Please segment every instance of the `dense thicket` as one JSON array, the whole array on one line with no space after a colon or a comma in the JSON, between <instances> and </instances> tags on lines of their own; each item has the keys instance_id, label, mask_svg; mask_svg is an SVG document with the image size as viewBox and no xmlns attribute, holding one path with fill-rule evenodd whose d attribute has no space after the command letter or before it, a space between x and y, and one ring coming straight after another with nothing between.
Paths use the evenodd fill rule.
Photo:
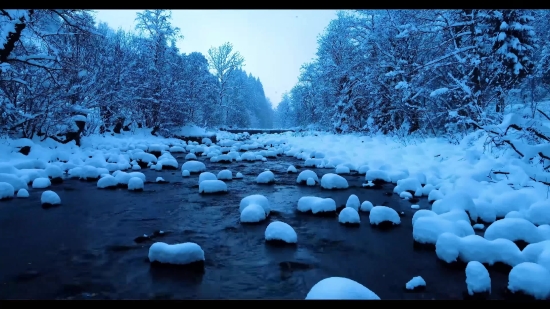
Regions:
<instances>
[{"instance_id":1,"label":"dense thicket","mask_svg":"<svg viewBox=\"0 0 550 309\"><path fill-rule=\"evenodd\" d=\"M194 124L207 127L234 126L271 127L273 110L265 95L262 84L259 79L243 71L244 60L230 43L211 49L206 56L197 52L183 55L176 46L176 41L182 39L184 31L172 26L170 10L145 10L136 17L136 32L115 31L104 24L97 24L91 10L0 10L0 134L25 137L65 135L76 132L84 134L140 127L156 128L156 132L170 133L185 125ZM87 124L82 128L76 128L74 120L79 115L87 116Z\"/></svg>"},{"instance_id":2,"label":"dense thicket","mask_svg":"<svg viewBox=\"0 0 550 309\"><path fill-rule=\"evenodd\" d=\"M298 83L281 101L276 111L277 127L312 126L340 132L380 133L401 136L417 135L432 136L445 136L451 140L457 140L473 129L499 123L505 114L515 110L529 109L533 117L542 106L538 105L550 92L550 34L548 26L549 10L360 10L340 12L318 40L317 58L304 65Z\"/></svg>"}]
</instances>

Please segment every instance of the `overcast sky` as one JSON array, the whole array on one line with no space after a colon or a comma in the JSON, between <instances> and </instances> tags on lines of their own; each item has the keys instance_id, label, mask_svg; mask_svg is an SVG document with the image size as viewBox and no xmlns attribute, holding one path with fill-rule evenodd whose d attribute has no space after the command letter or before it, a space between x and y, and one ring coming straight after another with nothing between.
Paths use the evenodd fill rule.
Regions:
<instances>
[{"instance_id":1,"label":"overcast sky","mask_svg":"<svg viewBox=\"0 0 550 309\"><path fill-rule=\"evenodd\" d=\"M267 97L276 105L280 102L282 93L289 90L296 84L301 65L311 60L315 55L317 47L317 38L336 15L336 10L172 10L172 24L180 29L185 38L178 43L181 52L188 53L197 51L206 55L209 48L213 46L219 46L226 42L231 42L236 50L240 52L245 59L244 69L261 80ZM135 25L136 10L98 10L96 16L98 20L105 22L115 29L120 28L127 30L133 30Z\"/></svg>"}]
</instances>

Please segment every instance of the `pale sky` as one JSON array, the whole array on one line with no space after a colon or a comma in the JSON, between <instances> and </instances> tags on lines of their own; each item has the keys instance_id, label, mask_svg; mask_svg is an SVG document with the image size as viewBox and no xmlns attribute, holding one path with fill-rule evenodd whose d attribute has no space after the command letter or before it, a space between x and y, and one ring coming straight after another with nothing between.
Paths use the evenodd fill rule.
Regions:
<instances>
[{"instance_id":1,"label":"pale sky","mask_svg":"<svg viewBox=\"0 0 550 309\"><path fill-rule=\"evenodd\" d=\"M196 51L202 53L206 56L208 49L213 46L219 46L226 42L232 43L235 50L240 52L245 59L244 71L260 78L267 96L275 106L280 102L283 93L290 90L297 83L301 65L312 60L316 53L318 35L322 33L332 19L336 18L336 10L172 10L172 24L180 29L185 38L179 41L177 45L181 52L188 53ZM133 30L135 26L135 19L137 10L97 10L97 20L105 22L115 29Z\"/></svg>"}]
</instances>

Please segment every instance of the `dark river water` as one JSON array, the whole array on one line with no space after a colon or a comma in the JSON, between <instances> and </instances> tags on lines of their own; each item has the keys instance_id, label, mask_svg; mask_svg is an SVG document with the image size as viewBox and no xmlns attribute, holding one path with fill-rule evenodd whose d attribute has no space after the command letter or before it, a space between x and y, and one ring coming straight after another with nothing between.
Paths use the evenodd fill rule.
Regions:
<instances>
[{"instance_id":1,"label":"dark river water","mask_svg":"<svg viewBox=\"0 0 550 309\"><path fill-rule=\"evenodd\" d=\"M328 191L317 187L296 186L296 174L286 174L288 164L294 164L301 172L303 162L287 156L262 162L244 162L225 164L205 162L208 171L216 173L225 168L244 173L245 179L228 181L229 195L199 195L198 190L198 175L182 179L180 170L159 172L142 169L150 182L160 175L170 184L145 183L145 192L130 192L125 189L98 190L95 182L68 180L50 188L61 196L62 206L43 210L40 205L40 190L30 190L30 198L0 201L0 299L303 299L314 284L327 277L338 276L350 278L368 287L383 299L462 299L466 287L464 270L452 270L440 264L434 251L414 250L413 246L410 202L384 194L393 190L392 184L378 190L360 188L365 176L354 175L346 176L350 184L348 190ZM362 224L358 228L341 226L335 217L316 217L295 212L298 198L307 195L333 198L338 205L344 205L350 194L356 194L362 202L367 199L375 205L385 205L406 213L401 225L387 231L370 227L367 214L361 213ZM205 270L203 274L151 267L147 260L148 248L155 240L170 243L195 242L205 250ZM274 213L264 223L257 225L243 225L239 223L239 205L241 198L251 194L263 194L268 198ZM273 220L283 221L293 226L298 235L298 247L269 247L264 240L265 227ZM500 299L507 284L507 274L490 269L493 293L491 298ZM403 287L413 276L422 276L427 282L426 290L408 293ZM254 178L267 167L275 173L277 182L273 185L257 185ZM166 231L166 236L138 244L133 241L138 236L152 233L156 230ZM320 176L334 170L313 168ZM425 200L420 200L421 208L430 208Z\"/></svg>"}]
</instances>

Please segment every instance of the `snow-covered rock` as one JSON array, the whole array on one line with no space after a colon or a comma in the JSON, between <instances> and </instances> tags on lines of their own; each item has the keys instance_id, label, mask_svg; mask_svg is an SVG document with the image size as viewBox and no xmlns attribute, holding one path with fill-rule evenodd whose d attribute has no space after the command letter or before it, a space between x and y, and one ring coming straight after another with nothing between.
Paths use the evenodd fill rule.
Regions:
<instances>
[{"instance_id":1,"label":"snow-covered rock","mask_svg":"<svg viewBox=\"0 0 550 309\"><path fill-rule=\"evenodd\" d=\"M290 165L287 169L287 173L297 173L297 171L296 167L295 167L292 165Z\"/></svg>"},{"instance_id":2,"label":"snow-covered rock","mask_svg":"<svg viewBox=\"0 0 550 309\"><path fill-rule=\"evenodd\" d=\"M35 189L43 189L48 187L51 186L51 182L49 178L36 178L32 183L32 188Z\"/></svg>"},{"instance_id":3,"label":"snow-covered rock","mask_svg":"<svg viewBox=\"0 0 550 309\"><path fill-rule=\"evenodd\" d=\"M250 204L247 206L241 211L240 218L241 223L257 223L262 221L266 219L266 213L262 207L263 206L261 206L257 204Z\"/></svg>"},{"instance_id":4,"label":"snow-covered rock","mask_svg":"<svg viewBox=\"0 0 550 309\"><path fill-rule=\"evenodd\" d=\"M320 214L328 212L332 212L336 211L337 207L336 208L336 203L333 199L329 198L323 198L311 196L304 196L299 199L298 203L297 210L301 212L307 212L311 211L314 214Z\"/></svg>"},{"instance_id":5,"label":"snow-covered rock","mask_svg":"<svg viewBox=\"0 0 550 309\"><path fill-rule=\"evenodd\" d=\"M155 262L163 264L181 265L185 265L198 262L204 262L205 258L204 252L198 244L190 242L170 245L162 242L153 243L149 249L148 257L150 262L154 263Z\"/></svg>"},{"instance_id":6,"label":"snow-covered rock","mask_svg":"<svg viewBox=\"0 0 550 309\"><path fill-rule=\"evenodd\" d=\"M289 244L293 244L297 243L297 234L291 226L286 223L279 221L274 221L269 224L265 231L264 236L266 241L271 242L277 241L282 242Z\"/></svg>"},{"instance_id":7,"label":"snow-covered rock","mask_svg":"<svg viewBox=\"0 0 550 309\"><path fill-rule=\"evenodd\" d=\"M105 175L99 179L97 183L97 187L101 189L113 189L117 187L118 186L118 182L116 178L110 175Z\"/></svg>"},{"instance_id":8,"label":"snow-covered rock","mask_svg":"<svg viewBox=\"0 0 550 309\"><path fill-rule=\"evenodd\" d=\"M240 203L239 207L239 211L242 213L243 210L248 206L252 204L255 204L260 206L264 209L265 215L267 217L270 213L270 205L268 200L265 196L257 194L253 194L255 195L250 195L243 198Z\"/></svg>"},{"instance_id":9,"label":"snow-covered rock","mask_svg":"<svg viewBox=\"0 0 550 309\"><path fill-rule=\"evenodd\" d=\"M199 176L199 181L198 179L199 184L204 181L207 180L218 180L218 179L215 174L214 174L210 172L202 172Z\"/></svg>"},{"instance_id":10,"label":"snow-covered rock","mask_svg":"<svg viewBox=\"0 0 550 309\"><path fill-rule=\"evenodd\" d=\"M58 194L53 191L49 190L42 192L41 199L41 203L43 207L49 207L59 205L61 204L61 200Z\"/></svg>"},{"instance_id":11,"label":"snow-covered rock","mask_svg":"<svg viewBox=\"0 0 550 309\"><path fill-rule=\"evenodd\" d=\"M217 179L222 180L232 180L232 172L230 170L226 169L221 171L220 171L217 176Z\"/></svg>"},{"instance_id":12,"label":"snow-covered rock","mask_svg":"<svg viewBox=\"0 0 550 309\"><path fill-rule=\"evenodd\" d=\"M10 199L14 197L15 192L14 188L10 183L4 182L0 182L0 200L5 199ZM20 191L23 190L22 188Z\"/></svg>"},{"instance_id":13,"label":"snow-covered rock","mask_svg":"<svg viewBox=\"0 0 550 309\"><path fill-rule=\"evenodd\" d=\"M344 224L355 225L360 224L360 217L358 212L355 208L349 207L345 207L345 208L341 210L338 217L339 223Z\"/></svg>"},{"instance_id":14,"label":"snow-covered rock","mask_svg":"<svg viewBox=\"0 0 550 309\"><path fill-rule=\"evenodd\" d=\"M550 298L550 279L550 270L538 264L529 262L525 262L517 265L509 272L508 290L515 292L522 292L525 294L530 295L539 300L545 300Z\"/></svg>"},{"instance_id":15,"label":"snow-covered rock","mask_svg":"<svg viewBox=\"0 0 550 309\"><path fill-rule=\"evenodd\" d=\"M401 221L398 213L392 208L384 206L374 206L370 211L369 216L369 220L371 225L400 225Z\"/></svg>"},{"instance_id":16,"label":"snow-covered rock","mask_svg":"<svg viewBox=\"0 0 550 309\"><path fill-rule=\"evenodd\" d=\"M270 184L275 182L275 175L270 171L264 171L258 175L256 179L256 183L261 184Z\"/></svg>"},{"instance_id":17,"label":"snow-covered rock","mask_svg":"<svg viewBox=\"0 0 550 309\"><path fill-rule=\"evenodd\" d=\"M189 170L182 170L182 177L190 177L190 173Z\"/></svg>"},{"instance_id":18,"label":"snow-covered rock","mask_svg":"<svg viewBox=\"0 0 550 309\"><path fill-rule=\"evenodd\" d=\"M296 181L299 185L300 184L306 183L309 178L312 178L315 182L319 183L319 179L317 175L314 171L308 170L303 170L298 176Z\"/></svg>"},{"instance_id":19,"label":"snow-covered rock","mask_svg":"<svg viewBox=\"0 0 550 309\"><path fill-rule=\"evenodd\" d=\"M471 225L467 222L463 220L451 221L436 215L437 216L421 217L414 221L413 226L413 237L416 242L422 244L436 244L440 235L444 233L448 232L460 237L463 237L476 234L475 233ZM418 213L423 210L419 210L415 215Z\"/></svg>"},{"instance_id":20,"label":"snow-covered rock","mask_svg":"<svg viewBox=\"0 0 550 309\"><path fill-rule=\"evenodd\" d=\"M374 207L372 203L369 201L365 201L361 204L360 209L361 211L366 212L370 212L373 208Z\"/></svg>"},{"instance_id":21,"label":"snow-covered rock","mask_svg":"<svg viewBox=\"0 0 550 309\"><path fill-rule=\"evenodd\" d=\"M204 194L225 193L229 192L226 183L220 180L203 180L203 181L199 183L199 193Z\"/></svg>"},{"instance_id":22,"label":"snow-covered rock","mask_svg":"<svg viewBox=\"0 0 550 309\"><path fill-rule=\"evenodd\" d=\"M240 179L244 178L243 174L239 172L235 175L235 179Z\"/></svg>"},{"instance_id":23,"label":"snow-covered rock","mask_svg":"<svg viewBox=\"0 0 550 309\"><path fill-rule=\"evenodd\" d=\"M346 207L354 208L357 212L359 209L360 205L360 201L358 197L354 194L353 194L349 196L346 203Z\"/></svg>"},{"instance_id":24,"label":"snow-covered rock","mask_svg":"<svg viewBox=\"0 0 550 309\"><path fill-rule=\"evenodd\" d=\"M349 186L347 180L343 177L339 175L330 173L326 173L328 174L323 175L321 179L321 187L325 189L347 189Z\"/></svg>"},{"instance_id":25,"label":"snow-covered rock","mask_svg":"<svg viewBox=\"0 0 550 309\"><path fill-rule=\"evenodd\" d=\"M380 298L371 290L357 282L347 278L339 277L330 277L320 281L311 288L305 299L316 300L380 300Z\"/></svg>"},{"instance_id":26,"label":"snow-covered rock","mask_svg":"<svg viewBox=\"0 0 550 309\"><path fill-rule=\"evenodd\" d=\"M144 183L143 180L139 177L133 177L129 179L128 184L128 190L133 191L143 191L144 187Z\"/></svg>"},{"instance_id":27,"label":"snow-covered rock","mask_svg":"<svg viewBox=\"0 0 550 309\"><path fill-rule=\"evenodd\" d=\"M20 189L17 193L17 197L20 198L28 198L30 196L28 191L25 189Z\"/></svg>"},{"instance_id":28,"label":"snow-covered rock","mask_svg":"<svg viewBox=\"0 0 550 309\"><path fill-rule=\"evenodd\" d=\"M200 173L206 171L206 167L205 164L199 161L188 161L184 163L183 163L181 167L182 173L182 177L183 175L183 171L186 170L190 173Z\"/></svg>"},{"instance_id":29,"label":"snow-covered rock","mask_svg":"<svg viewBox=\"0 0 550 309\"><path fill-rule=\"evenodd\" d=\"M189 153L185 156L185 160L197 160L197 158L195 154L193 153Z\"/></svg>"},{"instance_id":30,"label":"snow-covered rock","mask_svg":"<svg viewBox=\"0 0 550 309\"><path fill-rule=\"evenodd\" d=\"M491 279L489 273L483 264L477 261L470 261L467 265L465 270L466 276L466 282L468 294L472 296L477 293L491 293Z\"/></svg>"}]
</instances>

